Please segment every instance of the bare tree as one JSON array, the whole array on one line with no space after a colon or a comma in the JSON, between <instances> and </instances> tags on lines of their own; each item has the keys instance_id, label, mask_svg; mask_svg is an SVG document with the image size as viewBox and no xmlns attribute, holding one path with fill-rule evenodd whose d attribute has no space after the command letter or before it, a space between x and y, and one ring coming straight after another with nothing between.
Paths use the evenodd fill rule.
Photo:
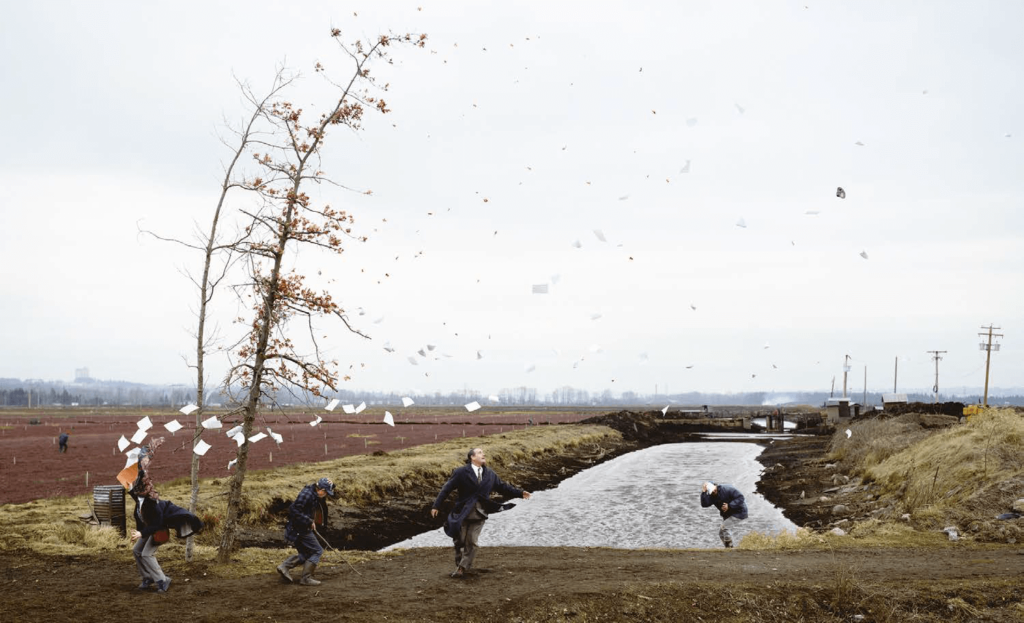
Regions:
<instances>
[{"instance_id":1,"label":"bare tree","mask_svg":"<svg viewBox=\"0 0 1024 623\"><path fill-rule=\"evenodd\" d=\"M371 61L390 62L386 49L399 42L425 47L426 35L379 36L376 42L341 43L339 30L334 29L331 34L352 64L351 76L343 83L329 82L340 92L336 101L314 123L304 124L302 110L288 101L275 99L260 113L269 137L254 143L254 161L263 172L244 183L259 196L258 206L242 212L248 216L245 237L234 248L246 266L248 280L239 293L253 299L253 316L237 346L224 386L246 388L241 401L244 440L237 452L237 469L230 482L218 560L227 561L234 544L242 503L242 488L246 473L250 436L263 398L271 398L280 387L320 395L324 389L337 390L337 361L327 361L322 355L314 328L315 318L337 317L351 333L368 337L350 324L344 312L328 291L317 291L305 285L305 276L285 265L286 253L298 244L336 254L343 253L343 239L366 240L352 235L353 218L347 211L316 205L305 191L307 184L329 183L346 188L330 180L321 169L321 152L328 130L341 125L358 132L366 111L389 112L384 99L371 93L371 89L386 91L388 85L378 86L367 68ZM288 327L291 320L302 320L308 329L308 353L294 343ZM325 68L318 62L315 71L326 76Z\"/></svg>"},{"instance_id":2,"label":"bare tree","mask_svg":"<svg viewBox=\"0 0 1024 623\"><path fill-rule=\"evenodd\" d=\"M238 81L238 86L244 98L252 109L251 115L239 128L231 130L235 135L238 142L233 145L223 141L232 151L232 156L225 168L219 194L208 230L204 232L198 229L195 235L199 244L186 243L178 239L164 237L149 231L144 232L160 240L176 243L203 254L202 276L198 279L188 271L186 274L198 290L199 298L196 334L196 364L188 364L196 370L195 419L196 424L193 436L193 450L199 442L204 429L201 424L204 415L205 395L205 361L207 352L211 345L211 338L207 336L206 325L208 317L208 308L235 257L235 250L246 241L247 233L223 242L218 231L228 195L233 189L246 187L244 183L235 176L240 160L250 149L251 143L262 138L257 124L266 115L268 102L277 97L293 80L279 70L267 95L259 99L246 84ZM191 469L191 491L189 511L195 515L198 508L200 456L193 451ZM186 561L192 561L194 544L191 534L186 540Z\"/></svg>"}]
</instances>

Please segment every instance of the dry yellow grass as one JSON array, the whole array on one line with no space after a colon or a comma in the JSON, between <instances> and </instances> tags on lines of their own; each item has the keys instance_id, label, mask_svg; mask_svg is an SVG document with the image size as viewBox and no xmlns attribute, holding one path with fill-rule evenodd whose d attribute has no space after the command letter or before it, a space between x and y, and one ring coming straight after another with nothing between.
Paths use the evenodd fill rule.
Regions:
<instances>
[{"instance_id":1,"label":"dry yellow grass","mask_svg":"<svg viewBox=\"0 0 1024 623\"><path fill-rule=\"evenodd\" d=\"M269 509L275 501L291 502L303 486L322 476L332 477L337 487L339 504L361 506L375 503L418 486L440 486L454 468L463 463L467 448L474 446L486 447L490 466L497 468L542 454L554 454L567 448L620 437L618 432L604 426L573 426L535 427L486 437L466 438L394 451L382 456L360 455L317 463L289 465L271 470L249 472L244 485L244 523L258 524L271 520ZM99 531L82 526L79 517L89 512L88 496L38 500L24 504L0 506L0 551L16 548L27 548L51 554L81 554L111 551L129 556L127 541L115 533ZM198 514L206 521L223 517L227 479L202 479ZM189 480L183 478L160 486L162 497L185 507L190 495ZM212 545L216 540L216 529L205 532L199 539L201 545Z\"/></svg>"}]
</instances>

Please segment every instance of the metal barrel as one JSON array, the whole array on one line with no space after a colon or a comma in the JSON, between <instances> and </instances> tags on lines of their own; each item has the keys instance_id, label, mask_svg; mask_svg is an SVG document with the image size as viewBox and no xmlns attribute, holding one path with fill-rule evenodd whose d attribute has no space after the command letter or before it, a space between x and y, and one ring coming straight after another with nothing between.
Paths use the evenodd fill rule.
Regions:
<instances>
[{"instance_id":1,"label":"metal barrel","mask_svg":"<svg viewBox=\"0 0 1024 623\"><path fill-rule=\"evenodd\" d=\"M125 488L120 485L100 485L93 488L93 504L95 513L100 525L109 525L117 528L123 537L126 533Z\"/></svg>"}]
</instances>

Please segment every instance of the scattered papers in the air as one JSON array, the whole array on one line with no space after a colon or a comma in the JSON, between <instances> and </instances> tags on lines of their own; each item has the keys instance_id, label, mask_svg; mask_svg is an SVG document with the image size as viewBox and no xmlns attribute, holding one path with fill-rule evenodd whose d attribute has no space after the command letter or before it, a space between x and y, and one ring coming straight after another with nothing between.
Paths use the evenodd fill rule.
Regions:
<instances>
[{"instance_id":1,"label":"scattered papers in the air","mask_svg":"<svg viewBox=\"0 0 1024 623\"><path fill-rule=\"evenodd\" d=\"M204 456L212 446L204 441L200 439L194 448L194 453L199 456Z\"/></svg>"},{"instance_id":2,"label":"scattered papers in the air","mask_svg":"<svg viewBox=\"0 0 1024 623\"><path fill-rule=\"evenodd\" d=\"M469 412L473 412L481 408L478 402L474 401L465 405L466 410Z\"/></svg>"},{"instance_id":3,"label":"scattered papers in the air","mask_svg":"<svg viewBox=\"0 0 1024 623\"><path fill-rule=\"evenodd\" d=\"M137 422L137 427L139 430L148 431L153 425L149 417L147 416Z\"/></svg>"},{"instance_id":4,"label":"scattered papers in the air","mask_svg":"<svg viewBox=\"0 0 1024 623\"><path fill-rule=\"evenodd\" d=\"M600 319L604 316L600 313L593 313L590 315L590 319L595 321Z\"/></svg>"},{"instance_id":5,"label":"scattered papers in the air","mask_svg":"<svg viewBox=\"0 0 1024 623\"><path fill-rule=\"evenodd\" d=\"M737 103L734 103L734 105L740 114L744 114L746 110Z\"/></svg>"},{"instance_id":6,"label":"scattered papers in the air","mask_svg":"<svg viewBox=\"0 0 1024 623\"><path fill-rule=\"evenodd\" d=\"M131 442L122 435L117 443L118 451L124 452L125 448L132 444Z\"/></svg>"},{"instance_id":7,"label":"scattered papers in the air","mask_svg":"<svg viewBox=\"0 0 1024 623\"><path fill-rule=\"evenodd\" d=\"M147 431L142 429L138 429L131 439L131 443L140 444L147 435Z\"/></svg>"},{"instance_id":8,"label":"scattered papers in the air","mask_svg":"<svg viewBox=\"0 0 1024 623\"><path fill-rule=\"evenodd\" d=\"M182 426L176 419L169 422L164 425L165 429L169 432L174 433L182 428Z\"/></svg>"},{"instance_id":9,"label":"scattered papers in the air","mask_svg":"<svg viewBox=\"0 0 1024 623\"><path fill-rule=\"evenodd\" d=\"M580 240L579 241L578 239L573 242L572 246L577 249L582 248L582 244Z\"/></svg>"},{"instance_id":10,"label":"scattered papers in the air","mask_svg":"<svg viewBox=\"0 0 1024 623\"><path fill-rule=\"evenodd\" d=\"M476 352L476 359L479 360L483 358L482 351L478 350Z\"/></svg>"},{"instance_id":11,"label":"scattered papers in the air","mask_svg":"<svg viewBox=\"0 0 1024 623\"><path fill-rule=\"evenodd\" d=\"M854 144L857 146L865 146L864 142L858 141Z\"/></svg>"},{"instance_id":12,"label":"scattered papers in the air","mask_svg":"<svg viewBox=\"0 0 1024 623\"><path fill-rule=\"evenodd\" d=\"M233 438L237 434L243 431L243 425L237 425L232 428L225 433L228 438Z\"/></svg>"},{"instance_id":13,"label":"scattered papers in the air","mask_svg":"<svg viewBox=\"0 0 1024 623\"><path fill-rule=\"evenodd\" d=\"M548 294L549 288L549 284L533 284L532 287L532 294Z\"/></svg>"},{"instance_id":14,"label":"scattered papers in the air","mask_svg":"<svg viewBox=\"0 0 1024 623\"><path fill-rule=\"evenodd\" d=\"M344 405L343 404L343 409L344 413L348 414L352 414L356 413L354 405L348 404Z\"/></svg>"},{"instance_id":15,"label":"scattered papers in the air","mask_svg":"<svg viewBox=\"0 0 1024 623\"><path fill-rule=\"evenodd\" d=\"M138 456L142 449L137 447L130 450L126 453L126 463L125 468L127 468L138 461Z\"/></svg>"},{"instance_id":16,"label":"scattered papers in the air","mask_svg":"<svg viewBox=\"0 0 1024 623\"><path fill-rule=\"evenodd\" d=\"M490 395L488 398L491 402L498 403L500 402L500 397L496 395Z\"/></svg>"},{"instance_id":17,"label":"scattered papers in the air","mask_svg":"<svg viewBox=\"0 0 1024 623\"><path fill-rule=\"evenodd\" d=\"M249 437L249 442L254 444L267 437L266 433L260 432L256 434Z\"/></svg>"},{"instance_id":18,"label":"scattered papers in the air","mask_svg":"<svg viewBox=\"0 0 1024 623\"><path fill-rule=\"evenodd\" d=\"M627 195L620 196L618 199L621 201L628 200L629 198L629 194L625 194Z\"/></svg>"},{"instance_id":19,"label":"scattered papers in the air","mask_svg":"<svg viewBox=\"0 0 1024 623\"><path fill-rule=\"evenodd\" d=\"M246 440L244 435L240 432L235 434L232 438L236 443L238 447L241 447Z\"/></svg>"},{"instance_id":20,"label":"scattered papers in the air","mask_svg":"<svg viewBox=\"0 0 1024 623\"><path fill-rule=\"evenodd\" d=\"M356 407L355 412L356 414L360 413L366 409L366 403L362 401L358 407Z\"/></svg>"},{"instance_id":21,"label":"scattered papers in the air","mask_svg":"<svg viewBox=\"0 0 1024 623\"><path fill-rule=\"evenodd\" d=\"M312 428L316 426L322 422L322 418L321 416L317 416L315 420L310 422L309 424Z\"/></svg>"},{"instance_id":22,"label":"scattered papers in the air","mask_svg":"<svg viewBox=\"0 0 1024 623\"><path fill-rule=\"evenodd\" d=\"M852 437L852 432L850 429L846 429L845 433L848 439Z\"/></svg>"},{"instance_id":23,"label":"scattered papers in the air","mask_svg":"<svg viewBox=\"0 0 1024 623\"><path fill-rule=\"evenodd\" d=\"M328 411L332 411L336 408L340 401L337 399L332 399L331 402L324 408Z\"/></svg>"},{"instance_id":24,"label":"scattered papers in the air","mask_svg":"<svg viewBox=\"0 0 1024 623\"><path fill-rule=\"evenodd\" d=\"M669 405L667 405L660 411L664 414L662 415L666 415L669 408Z\"/></svg>"},{"instance_id":25,"label":"scattered papers in the air","mask_svg":"<svg viewBox=\"0 0 1024 623\"><path fill-rule=\"evenodd\" d=\"M419 349L417 352L420 356L426 358L426 354L424 350L425 349Z\"/></svg>"},{"instance_id":26,"label":"scattered papers in the air","mask_svg":"<svg viewBox=\"0 0 1024 623\"><path fill-rule=\"evenodd\" d=\"M862 251L858 254L864 259L869 259L867 254L866 251ZM883 264L885 263L883 260Z\"/></svg>"},{"instance_id":27,"label":"scattered papers in the air","mask_svg":"<svg viewBox=\"0 0 1024 623\"><path fill-rule=\"evenodd\" d=\"M418 364L415 358L411 356L408 356L407 359L411 365L418 366Z\"/></svg>"},{"instance_id":28,"label":"scattered papers in the air","mask_svg":"<svg viewBox=\"0 0 1024 623\"><path fill-rule=\"evenodd\" d=\"M190 404L183 407L178 411L187 416L197 410L199 407L193 404Z\"/></svg>"},{"instance_id":29,"label":"scattered papers in the air","mask_svg":"<svg viewBox=\"0 0 1024 623\"><path fill-rule=\"evenodd\" d=\"M212 416L201 423L202 427L208 429L217 429L222 428L222 424L217 418L216 416Z\"/></svg>"},{"instance_id":30,"label":"scattered papers in the air","mask_svg":"<svg viewBox=\"0 0 1024 623\"><path fill-rule=\"evenodd\" d=\"M281 434L272 432L268 427L268 431L271 438L273 438L275 442L279 444L283 442L283 437Z\"/></svg>"},{"instance_id":31,"label":"scattered papers in the air","mask_svg":"<svg viewBox=\"0 0 1024 623\"><path fill-rule=\"evenodd\" d=\"M821 212L818 210L807 210L806 212L805 210L805 215L817 215Z\"/></svg>"},{"instance_id":32,"label":"scattered papers in the air","mask_svg":"<svg viewBox=\"0 0 1024 623\"><path fill-rule=\"evenodd\" d=\"M844 199L846 198L846 194L845 190L841 187L838 187L836 192L836 196L839 198Z\"/></svg>"},{"instance_id":33,"label":"scattered papers in the air","mask_svg":"<svg viewBox=\"0 0 1024 623\"><path fill-rule=\"evenodd\" d=\"M390 340L383 345L383 347L386 352L393 353L395 352L395 348L391 346Z\"/></svg>"},{"instance_id":34,"label":"scattered papers in the air","mask_svg":"<svg viewBox=\"0 0 1024 623\"><path fill-rule=\"evenodd\" d=\"M536 367L534 364L527 364L524 368L525 372L529 373L535 371Z\"/></svg>"},{"instance_id":35,"label":"scattered papers in the air","mask_svg":"<svg viewBox=\"0 0 1024 623\"><path fill-rule=\"evenodd\" d=\"M408 407L414 404L414 400L412 398L408 397L403 397L402 399L403 407Z\"/></svg>"},{"instance_id":36,"label":"scattered papers in the air","mask_svg":"<svg viewBox=\"0 0 1024 623\"><path fill-rule=\"evenodd\" d=\"M234 464L235 465L237 462L237 458L235 459L230 460L227 466L227 469L230 470Z\"/></svg>"},{"instance_id":37,"label":"scattered papers in the air","mask_svg":"<svg viewBox=\"0 0 1024 623\"><path fill-rule=\"evenodd\" d=\"M691 160L687 159L685 164L680 170L680 174L686 174L690 172L690 168Z\"/></svg>"},{"instance_id":38,"label":"scattered papers in the air","mask_svg":"<svg viewBox=\"0 0 1024 623\"><path fill-rule=\"evenodd\" d=\"M603 242L607 242L602 230L598 229L593 230L593 232L599 241Z\"/></svg>"},{"instance_id":39,"label":"scattered papers in the air","mask_svg":"<svg viewBox=\"0 0 1024 623\"><path fill-rule=\"evenodd\" d=\"M763 349L769 349L770 347L770 343L768 342L767 341L764 345Z\"/></svg>"},{"instance_id":40,"label":"scattered papers in the air","mask_svg":"<svg viewBox=\"0 0 1024 623\"><path fill-rule=\"evenodd\" d=\"M696 118L690 118L686 119L686 125L689 127L693 127L698 123L698 119Z\"/></svg>"},{"instance_id":41,"label":"scattered papers in the air","mask_svg":"<svg viewBox=\"0 0 1024 623\"><path fill-rule=\"evenodd\" d=\"M390 412L386 411L383 420L384 423L393 427L395 426L393 416Z\"/></svg>"},{"instance_id":42,"label":"scattered papers in the air","mask_svg":"<svg viewBox=\"0 0 1024 623\"><path fill-rule=\"evenodd\" d=\"M747 226L745 220L741 216L736 223L736 226L742 228L746 228Z\"/></svg>"}]
</instances>

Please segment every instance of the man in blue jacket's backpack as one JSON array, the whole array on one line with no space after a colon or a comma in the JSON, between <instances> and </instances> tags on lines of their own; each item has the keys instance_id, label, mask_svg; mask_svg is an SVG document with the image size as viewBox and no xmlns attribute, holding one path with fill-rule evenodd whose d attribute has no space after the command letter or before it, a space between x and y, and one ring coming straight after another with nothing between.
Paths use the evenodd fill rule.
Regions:
<instances>
[{"instance_id":1,"label":"man in blue jacket's backpack","mask_svg":"<svg viewBox=\"0 0 1024 623\"><path fill-rule=\"evenodd\" d=\"M717 485L711 482L705 482L702 488L701 497L701 507L708 507L714 506L719 512L723 520L720 528L719 535L725 547L729 548L733 547L733 541L731 529L736 527L739 521L748 518L748 511L742 494L735 488L726 484Z\"/></svg>"}]
</instances>

